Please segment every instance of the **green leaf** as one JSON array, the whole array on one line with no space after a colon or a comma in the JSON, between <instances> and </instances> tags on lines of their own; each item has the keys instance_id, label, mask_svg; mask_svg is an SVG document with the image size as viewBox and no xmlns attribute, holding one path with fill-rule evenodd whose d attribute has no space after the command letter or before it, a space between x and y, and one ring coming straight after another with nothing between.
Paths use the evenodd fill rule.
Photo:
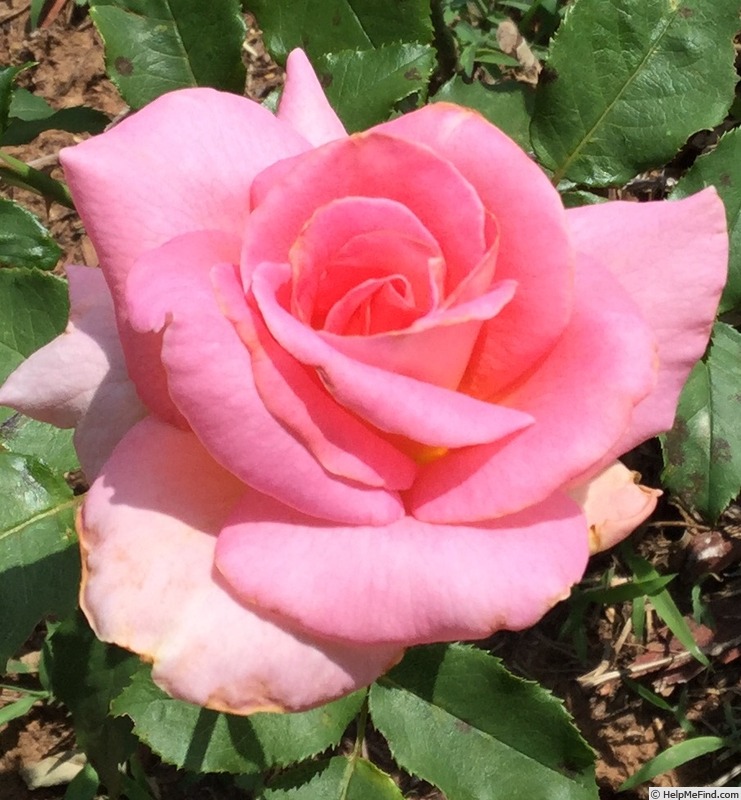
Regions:
<instances>
[{"instance_id":1,"label":"green leaf","mask_svg":"<svg viewBox=\"0 0 741 800\"><path fill-rule=\"evenodd\" d=\"M625 791L633 788L660 774L676 768L695 758L714 752L728 745L724 738L713 736L705 736L689 739L674 745L658 755L646 764L619 787L619 791Z\"/></svg>"},{"instance_id":2,"label":"green leaf","mask_svg":"<svg viewBox=\"0 0 741 800\"><path fill-rule=\"evenodd\" d=\"M136 738L132 735L130 720L109 716L110 705L142 665L137 657L121 649L98 641L79 612L59 626L47 644L52 689L55 696L67 706L71 712L77 741L111 795L116 796L120 792L121 776L118 765L126 761L136 747Z\"/></svg>"},{"instance_id":3,"label":"green leaf","mask_svg":"<svg viewBox=\"0 0 741 800\"><path fill-rule=\"evenodd\" d=\"M631 622L635 638L639 641L643 640L645 635L647 610L646 605L647 598L636 598L632 605L631 612Z\"/></svg>"},{"instance_id":4,"label":"green leaf","mask_svg":"<svg viewBox=\"0 0 741 800\"><path fill-rule=\"evenodd\" d=\"M429 43L432 39L432 27L430 17L430 4L425 0L305 0L289 3L281 3L274 0L252 0L249 7L256 17L264 34L266 46L273 56L282 63L293 48L300 47L313 59L328 53L343 50L367 50L401 42Z\"/></svg>"},{"instance_id":5,"label":"green leaf","mask_svg":"<svg viewBox=\"0 0 741 800\"><path fill-rule=\"evenodd\" d=\"M370 689L370 710L373 723L386 738L396 761L405 769L438 786L450 800L507 800L514 798L568 798L572 800L596 800L598 791L594 782L593 754L576 729L560 701L536 684L517 678L506 671L498 660L481 651L469 647L436 645L411 650L399 665Z\"/></svg>"},{"instance_id":6,"label":"green leaf","mask_svg":"<svg viewBox=\"0 0 741 800\"><path fill-rule=\"evenodd\" d=\"M110 121L107 115L95 109L84 106L78 106L56 110L43 99L21 88L16 88L13 94L10 109L8 126L2 138L3 145L20 145L29 142L45 130L62 130L74 133L88 132L99 133L107 126Z\"/></svg>"},{"instance_id":7,"label":"green leaf","mask_svg":"<svg viewBox=\"0 0 741 800\"><path fill-rule=\"evenodd\" d=\"M22 145L32 141L41 133L48 130L59 130L74 133L84 133L97 134L102 132L111 121L107 115L93 108L85 106L76 106L57 110L48 116L40 119L26 121L12 117L3 139L3 144L10 146Z\"/></svg>"},{"instance_id":8,"label":"green leaf","mask_svg":"<svg viewBox=\"0 0 741 800\"><path fill-rule=\"evenodd\" d=\"M11 703L0 708L0 727L5 725L15 719L25 716L35 703L39 701L39 697L32 695L26 695Z\"/></svg>"},{"instance_id":9,"label":"green leaf","mask_svg":"<svg viewBox=\"0 0 741 800\"><path fill-rule=\"evenodd\" d=\"M607 202L607 198L595 194L584 190L574 190L565 192L560 196L565 208L571 208L580 207L586 205L592 205Z\"/></svg>"},{"instance_id":10,"label":"green leaf","mask_svg":"<svg viewBox=\"0 0 741 800\"><path fill-rule=\"evenodd\" d=\"M0 660L3 664L20 646L45 614L65 614L74 608L79 580L79 561L73 522L74 498L64 480L33 454L42 455L45 441L49 446L43 453L56 468L70 461L62 442L68 433L58 435L37 422L26 431L23 419L6 409L0 416L4 420L0 431L0 494L4 498L0 508ZM1 269L0 274L0 382L4 379L22 360L59 333L65 326L68 311L67 284L54 276L32 269Z\"/></svg>"},{"instance_id":11,"label":"green leaf","mask_svg":"<svg viewBox=\"0 0 741 800\"><path fill-rule=\"evenodd\" d=\"M709 663L707 658L697 645L690 629L667 589L663 589L651 594L651 603L658 615L665 623L676 637L694 658L707 667ZM648 561L635 553L629 544L624 543L619 551L639 581L658 581L661 576Z\"/></svg>"},{"instance_id":12,"label":"green leaf","mask_svg":"<svg viewBox=\"0 0 741 800\"><path fill-rule=\"evenodd\" d=\"M95 800L99 793L99 777L92 766L89 762L84 765L82 770L72 779L68 786L64 796L64 800Z\"/></svg>"},{"instance_id":13,"label":"green leaf","mask_svg":"<svg viewBox=\"0 0 741 800\"><path fill-rule=\"evenodd\" d=\"M3 269L0 273L0 383L29 355L62 331L65 325L68 311L67 283L55 276L29 270ZM42 461L56 473L64 473L75 469L79 466L72 442L73 432L42 423L14 412L10 409L0 407L0 451L35 457Z\"/></svg>"},{"instance_id":14,"label":"green leaf","mask_svg":"<svg viewBox=\"0 0 741 800\"><path fill-rule=\"evenodd\" d=\"M532 150L529 132L535 97L535 93L531 87L523 83L507 81L491 86L486 86L478 82L466 83L460 76L456 76L449 81L432 97L431 102L451 102L474 109L516 141L524 150Z\"/></svg>"},{"instance_id":15,"label":"green leaf","mask_svg":"<svg viewBox=\"0 0 741 800\"><path fill-rule=\"evenodd\" d=\"M65 281L53 275L30 269L0 269L0 382L4 380L23 360L64 330L69 312L68 289ZM2 418L8 418L6 413Z\"/></svg>"},{"instance_id":16,"label":"green leaf","mask_svg":"<svg viewBox=\"0 0 741 800\"><path fill-rule=\"evenodd\" d=\"M55 109L43 98L21 87L16 87L12 95L9 112L10 116L23 121L29 121L45 119L55 113Z\"/></svg>"},{"instance_id":17,"label":"green leaf","mask_svg":"<svg viewBox=\"0 0 741 800\"><path fill-rule=\"evenodd\" d=\"M260 713L245 717L219 713L171 698L151 682L148 672L140 671L112 705L114 715L128 717L133 721L135 734L167 762L193 772L220 772L243 773L258 772L272 766L283 766L312 756L337 743L351 720L356 716L363 699L363 692L357 693L311 711L295 714L276 714Z\"/></svg>"},{"instance_id":18,"label":"green leaf","mask_svg":"<svg viewBox=\"0 0 741 800\"><path fill-rule=\"evenodd\" d=\"M716 323L707 356L695 366L680 397L674 428L662 438L665 465L663 480L667 488L681 497L686 504L695 508L711 520L716 520L728 504L738 493L741 486L741 427L739 423L739 396L738 371L741 360L741 335L731 327L722 323Z\"/></svg>"},{"instance_id":19,"label":"green leaf","mask_svg":"<svg viewBox=\"0 0 741 800\"><path fill-rule=\"evenodd\" d=\"M46 269L53 269L61 255L61 250L49 233L35 216L15 202L0 198L0 266L11 267L22 267Z\"/></svg>"},{"instance_id":20,"label":"green leaf","mask_svg":"<svg viewBox=\"0 0 741 800\"><path fill-rule=\"evenodd\" d=\"M572 5L553 41L547 68L538 88L532 132L534 148L543 165L554 171L554 184L566 177L578 183L602 186L623 183L640 172L667 162L694 131L715 126L723 119L733 99L736 80L733 40L738 28L739 0L581 0Z\"/></svg>"},{"instance_id":21,"label":"green leaf","mask_svg":"<svg viewBox=\"0 0 741 800\"><path fill-rule=\"evenodd\" d=\"M32 30L38 26L40 15L44 5L44 0L31 0L30 5L30 25Z\"/></svg>"},{"instance_id":22,"label":"green leaf","mask_svg":"<svg viewBox=\"0 0 741 800\"><path fill-rule=\"evenodd\" d=\"M136 752L129 760L128 764L129 770L129 774L124 776L124 794L128 800L160 800L159 791L155 799L150 792L150 785L149 780L140 760L139 756Z\"/></svg>"},{"instance_id":23,"label":"green leaf","mask_svg":"<svg viewBox=\"0 0 741 800\"><path fill-rule=\"evenodd\" d=\"M416 92L424 92L435 63L434 51L429 46L414 44L393 44L374 50L335 52L319 58L316 63L316 70L330 103L350 132L361 130L388 119L395 103Z\"/></svg>"},{"instance_id":24,"label":"green leaf","mask_svg":"<svg viewBox=\"0 0 741 800\"><path fill-rule=\"evenodd\" d=\"M679 182L671 195L672 199L687 197L710 185L714 185L724 203L730 240L729 270L728 281L722 296L719 309L721 313L741 306L741 129L735 129L722 137L713 151L698 158L694 165Z\"/></svg>"},{"instance_id":25,"label":"green leaf","mask_svg":"<svg viewBox=\"0 0 741 800\"><path fill-rule=\"evenodd\" d=\"M577 593L578 601L603 605L611 605L632 600L644 596L654 596L665 588L676 576L675 574L651 577L641 580L636 580L615 586L582 590Z\"/></svg>"},{"instance_id":26,"label":"green leaf","mask_svg":"<svg viewBox=\"0 0 741 800\"><path fill-rule=\"evenodd\" d=\"M108 73L128 104L134 108L139 108L164 93L179 88L198 86L206 86L242 94L244 90L245 70L241 57L241 50L246 30L238 0L211 0L205 13L202 0L96 0L91 3L90 14L104 42Z\"/></svg>"},{"instance_id":27,"label":"green leaf","mask_svg":"<svg viewBox=\"0 0 741 800\"><path fill-rule=\"evenodd\" d=\"M331 760L283 775L276 781L274 787L267 790L260 796L265 800L336 800L403 800L402 794L389 776L367 760L353 756L332 758Z\"/></svg>"},{"instance_id":28,"label":"green leaf","mask_svg":"<svg viewBox=\"0 0 741 800\"><path fill-rule=\"evenodd\" d=\"M4 450L17 454L36 457L57 473L69 472L80 468L73 444L73 431L69 429L59 429L54 426L31 419L21 414L14 414L0 424L0 451Z\"/></svg>"},{"instance_id":29,"label":"green leaf","mask_svg":"<svg viewBox=\"0 0 741 800\"><path fill-rule=\"evenodd\" d=\"M29 62L18 66L0 67L0 140L4 133L8 123L8 118L14 90L13 84L17 75L33 65Z\"/></svg>"},{"instance_id":30,"label":"green leaf","mask_svg":"<svg viewBox=\"0 0 741 800\"><path fill-rule=\"evenodd\" d=\"M69 302L66 282L56 276L30 269L0 269L0 381L4 380L21 362L64 330L69 312Z\"/></svg>"},{"instance_id":31,"label":"green leaf","mask_svg":"<svg viewBox=\"0 0 741 800\"><path fill-rule=\"evenodd\" d=\"M79 558L74 529L73 513L76 502L63 479L57 476L43 463L35 459L0 451L0 495L4 499L0 506L0 663L4 664L21 646L41 618L47 614L67 614L75 606L79 580Z\"/></svg>"},{"instance_id":32,"label":"green leaf","mask_svg":"<svg viewBox=\"0 0 741 800\"><path fill-rule=\"evenodd\" d=\"M622 683L636 693L647 702L673 715L675 714L675 708L672 706L661 697L639 683L633 680L624 674L621 678Z\"/></svg>"}]
</instances>

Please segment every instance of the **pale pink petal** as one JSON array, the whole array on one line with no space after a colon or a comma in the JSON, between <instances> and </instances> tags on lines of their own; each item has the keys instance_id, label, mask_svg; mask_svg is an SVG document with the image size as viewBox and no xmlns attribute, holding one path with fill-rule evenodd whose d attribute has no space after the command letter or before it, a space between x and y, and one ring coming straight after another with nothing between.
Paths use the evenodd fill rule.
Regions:
<instances>
[{"instance_id":1,"label":"pale pink petal","mask_svg":"<svg viewBox=\"0 0 741 800\"><path fill-rule=\"evenodd\" d=\"M657 384L653 392L637 406L628 429L602 465L647 439L670 428L673 423L678 397L691 369L705 351L727 273L728 241L724 208L713 187L680 201L648 203L614 202L568 210L568 221L575 248L596 258L610 270L634 300L651 326L658 344L659 371Z\"/></svg>"},{"instance_id":2,"label":"pale pink petal","mask_svg":"<svg viewBox=\"0 0 741 800\"><path fill-rule=\"evenodd\" d=\"M117 341L112 302L102 272L98 269L70 266L69 271L70 318L65 332L40 349L20 365L3 385L0 395L2 404L17 408L33 418L64 428L74 427L89 407L94 392L111 370L111 360L119 371L123 361Z\"/></svg>"},{"instance_id":3,"label":"pale pink petal","mask_svg":"<svg viewBox=\"0 0 741 800\"><path fill-rule=\"evenodd\" d=\"M408 489L417 474L417 464L337 403L325 389L314 371L297 362L276 343L267 330L259 314L249 308L233 270L219 269L214 272L213 278L219 302L250 350L255 385L265 406L276 419L304 444L330 473L367 485L395 489Z\"/></svg>"},{"instance_id":4,"label":"pale pink petal","mask_svg":"<svg viewBox=\"0 0 741 800\"><path fill-rule=\"evenodd\" d=\"M655 381L655 346L651 331L636 306L610 273L585 258L577 267L575 279L575 308L570 324L552 352L522 384L499 401L532 415L536 422L530 428L500 443L454 451L424 467L410 493L410 507L417 518L437 522L454 522L489 519L514 512L538 502L575 477L612 447L627 427L634 406L653 389Z\"/></svg>"},{"instance_id":5,"label":"pale pink petal","mask_svg":"<svg viewBox=\"0 0 741 800\"><path fill-rule=\"evenodd\" d=\"M451 526L429 524L407 517L382 528L335 526L297 514L266 498L244 496L220 533L216 550L216 566L237 593L262 608L290 617L311 632L361 642L397 642L406 644L485 637L500 629L517 630L534 624L554 603L568 595L570 586L582 576L588 553L587 524L578 506L563 495L557 495L517 515L479 525Z\"/></svg>"},{"instance_id":6,"label":"pale pink petal","mask_svg":"<svg viewBox=\"0 0 741 800\"><path fill-rule=\"evenodd\" d=\"M492 287L497 269L497 264L499 253L498 229L495 219L489 215L488 224L492 243L480 261L463 279L441 304L442 308L448 308L465 303L478 297L485 293ZM516 284L516 280L511 282Z\"/></svg>"},{"instance_id":7,"label":"pale pink petal","mask_svg":"<svg viewBox=\"0 0 741 800\"><path fill-rule=\"evenodd\" d=\"M518 410L476 400L463 394L357 361L344 355L324 341L318 334L294 318L281 306L276 297L281 288L288 285L290 274L286 265L264 264L252 275L252 288L255 299L269 331L280 345L301 363L315 368L326 388L337 401L364 420L384 431L406 437L416 442L435 447L458 447L501 439L532 424L532 417Z\"/></svg>"},{"instance_id":8,"label":"pale pink petal","mask_svg":"<svg viewBox=\"0 0 741 800\"><path fill-rule=\"evenodd\" d=\"M582 508L589 524L590 552L597 553L616 545L632 532L652 514L662 491L640 485L640 474L628 469L620 462L615 462L587 483L569 489L568 493Z\"/></svg>"},{"instance_id":9,"label":"pale pink petal","mask_svg":"<svg viewBox=\"0 0 741 800\"><path fill-rule=\"evenodd\" d=\"M330 141L346 137L346 132L341 122L329 104L311 64L303 51L295 48L289 55L286 64L286 81L279 104L277 114L278 119L286 123L317 147Z\"/></svg>"},{"instance_id":10,"label":"pale pink petal","mask_svg":"<svg viewBox=\"0 0 741 800\"><path fill-rule=\"evenodd\" d=\"M202 88L181 90L164 95L107 132L61 152L61 161L77 208L94 245L112 292L123 346L131 374L149 408L173 424L184 424L169 400L161 371L157 366L159 343L150 336L143 340L131 332L121 303L128 272L139 255L181 233L213 228L241 236L249 211L250 188L254 176L275 161L310 149L309 143L259 104L233 94Z\"/></svg>"},{"instance_id":11,"label":"pale pink petal","mask_svg":"<svg viewBox=\"0 0 741 800\"><path fill-rule=\"evenodd\" d=\"M210 458L193 435L149 418L130 430L87 495L78 528L83 552L84 573L81 604L99 638L133 650L153 663L153 680L176 697L223 711L243 714L258 711L295 711L318 705L371 682L401 657L400 649L392 645L358 646L316 638L290 630L278 617L248 609L230 590L213 567L215 535L244 487Z\"/></svg>"},{"instance_id":12,"label":"pale pink petal","mask_svg":"<svg viewBox=\"0 0 741 800\"><path fill-rule=\"evenodd\" d=\"M247 226L242 260L245 282L249 280L252 270L262 262L288 263L290 249L317 209L338 199L348 197L385 198L407 207L437 241L446 263L446 287L449 292L478 264L488 248L493 245L496 234L475 191L453 166L426 148L391 137L368 133L356 135L275 165L261 173L253 184L252 201L254 209Z\"/></svg>"},{"instance_id":13,"label":"pale pink petal","mask_svg":"<svg viewBox=\"0 0 741 800\"><path fill-rule=\"evenodd\" d=\"M190 296L191 287L188 281L178 282L172 281L167 296L153 297L147 285L149 280L156 282L160 277L149 273L159 270L158 247L139 259L132 270L137 272L135 288L129 291L133 300L128 304L125 294L120 303L121 315L129 321L120 328L121 339L125 349L128 372L140 396L150 411L171 424L187 429L188 423L172 399L165 367L162 362L162 332L167 312L171 306L177 306L182 314L197 313L201 301L198 293ZM190 269L200 269L208 292L208 273L211 267L224 262L232 263L238 260L241 241L238 237L221 232L201 233L197 264L190 264ZM130 316L132 307L138 316L133 322Z\"/></svg>"},{"instance_id":14,"label":"pale pink petal","mask_svg":"<svg viewBox=\"0 0 741 800\"><path fill-rule=\"evenodd\" d=\"M21 364L0 389L0 405L10 406L36 419L61 427L77 427L75 442L81 464L88 477L92 479L124 433L147 413L128 376L118 337L111 298L102 273L99 269L71 265L67 267L71 305L69 322L64 332Z\"/></svg>"},{"instance_id":15,"label":"pale pink petal","mask_svg":"<svg viewBox=\"0 0 741 800\"><path fill-rule=\"evenodd\" d=\"M572 253L566 230L566 220L560 197L543 172L520 147L476 112L444 103L436 103L382 124L372 130L426 146L454 166L476 191L486 209L497 222L499 233L499 254L496 270L496 279L512 279L518 282L516 297L502 312L485 325L461 389L485 400L495 396L534 366L553 345L568 321L571 309ZM467 230L464 214L453 217L461 230Z\"/></svg>"},{"instance_id":16,"label":"pale pink petal","mask_svg":"<svg viewBox=\"0 0 741 800\"><path fill-rule=\"evenodd\" d=\"M241 236L249 211L249 193L254 176L273 163L311 148L307 141L259 104L236 95L198 87L165 94L103 134L61 152L61 159L76 205L107 274L116 301L123 289L128 271L141 254L182 233L213 228Z\"/></svg>"},{"instance_id":17,"label":"pale pink petal","mask_svg":"<svg viewBox=\"0 0 741 800\"><path fill-rule=\"evenodd\" d=\"M211 279L214 252L228 252L233 237L219 232L202 232L180 236L141 257L129 276L127 300L132 323L139 331L163 332L161 360L167 373L168 388L173 401L213 457L246 483L306 512L324 518L381 525L399 517L403 510L398 495L379 489L368 489L328 474L309 451L267 411L254 385L249 351L219 308Z\"/></svg>"}]
</instances>

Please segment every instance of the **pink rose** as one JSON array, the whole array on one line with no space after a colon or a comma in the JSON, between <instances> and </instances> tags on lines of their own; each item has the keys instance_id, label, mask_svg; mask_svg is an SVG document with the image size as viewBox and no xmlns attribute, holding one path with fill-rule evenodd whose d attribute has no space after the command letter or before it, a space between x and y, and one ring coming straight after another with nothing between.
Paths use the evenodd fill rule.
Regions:
<instances>
[{"instance_id":1,"label":"pink rose","mask_svg":"<svg viewBox=\"0 0 741 800\"><path fill-rule=\"evenodd\" d=\"M103 268L70 267L71 315L69 330L22 365L4 386L0 401L55 424L76 427L78 454L92 484L78 525L84 558L82 604L98 635L151 659L155 680L175 696L234 713L307 708L370 683L415 643L488 637L493 631L531 626L581 577L589 553L620 540L654 509L657 492L643 488L615 458L671 425L680 388L705 347L726 271L727 241L723 207L712 188L682 202L612 203L566 211L546 176L512 141L474 112L448 104L432 105L357 135L346 136L303 53L289 57L286 89L276 117L255 102L205 89L174 91L104 134L62 153L66 176Z\"/></svg>"}]
</instances>

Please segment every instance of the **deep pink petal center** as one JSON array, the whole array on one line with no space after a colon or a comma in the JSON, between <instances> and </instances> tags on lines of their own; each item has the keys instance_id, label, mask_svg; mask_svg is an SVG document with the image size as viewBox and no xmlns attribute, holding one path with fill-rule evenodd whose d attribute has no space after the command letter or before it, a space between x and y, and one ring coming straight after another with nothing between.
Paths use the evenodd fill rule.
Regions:
<instances>
[{"instance_id":1,"label":"deep pink petal center","mask_svg":"<svg viewBox=\"0 0 741 800\"><path fill-rule=\"evenodd\" d=\"M403 307L408 309L399 320L390 318L384 323L373 321L355 328L367 332L402 328L436 306L444 290L444 259L439 246L432 235L412 212L400 203L382 198L350 197L333 201L316 210L290 249L289 256L292 273L291 313L317 330L326 329L339 334L360 302L366 315L377 305L380 312L384 307L383 300L388 300L393 308Z\"/></svg>"}]
</instances>

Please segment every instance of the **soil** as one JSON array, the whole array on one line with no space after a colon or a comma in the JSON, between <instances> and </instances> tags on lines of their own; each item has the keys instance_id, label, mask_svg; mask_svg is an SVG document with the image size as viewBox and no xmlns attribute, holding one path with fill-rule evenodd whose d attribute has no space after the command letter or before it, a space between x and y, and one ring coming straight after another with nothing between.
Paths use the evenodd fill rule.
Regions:
<instances>
[{"instance_id":1,"label":"soil","mask_svg":"<svg viewBox=\"0 0 741 800\"><path fill-rule=\"evenodd\" d=\"M660 695L670 706L680 706L698 734L725 735L730 731L726 712L741 709L739 646L741 642L741 569L741 514L735 505L712 530L664 499L653 521L632 539L636 547L662 573L677 573L671 592L687 615L691 588L702 580L703 600L715 618L714 631L698 627L695 634L711 657L712 668L702 668L669 636L660 620L649 610L645 636L637 639L631 628L630 603L613 606L593 605L576 626L587 647L578 657L576 637L560 635L572 607L563 602L537 626L523 633L499 633L486 644L515 672L543 683L562 698L597 755L597 776L602 800L614 797L620 784L651 758L686 736L675 714L645 701L621 679L625 674ZM115 118L127 109L105 74L101 44L84 10L67 1L57 15L39 30L29 32L28 0L0 0L0 61L6 64L39 63L22 74L19 82L59 108L81 104L96 108ZM39 702L24 716L0 729L0 800L61 800L65 786L28 790L20 775L20 769L50 755L58 755L74 748L74 732L64 707ZM96 264L95 254L75 213L56 205L46 209L44 202L21 190L2 187L0 194L17 200L40 215L65 250L64 262ZM738 777L729 777L735 764L727 751L697 759L654 779L655 786L738 785ZM162 800L203 797L217 800L245 796L223 782L206 780L197 787L184 788L173 769L154 764L153 773ZM280 71L264 53L257 30L252 26L245 54L249 69L247 93L259 99L282 80ZM78 135L48 131L27 147L9 149L14 156L40 164L57 176L56 155L60 148L80 140ZM614 570L613 583L629 578L629 571L613 553L593 560L584 584L596 586L609 568ZM646 483L658 485L659 455L653 444L633 455ZM399 782L408 796L432 800L441 794L396 770ZM388 769L394 769L387 752L371 731L367 741L371 756ZM619 794L625 800L646 800L646 788ZM19 696L5 689L0 695L0 708Z\"/></svg>"}]
</instances>

